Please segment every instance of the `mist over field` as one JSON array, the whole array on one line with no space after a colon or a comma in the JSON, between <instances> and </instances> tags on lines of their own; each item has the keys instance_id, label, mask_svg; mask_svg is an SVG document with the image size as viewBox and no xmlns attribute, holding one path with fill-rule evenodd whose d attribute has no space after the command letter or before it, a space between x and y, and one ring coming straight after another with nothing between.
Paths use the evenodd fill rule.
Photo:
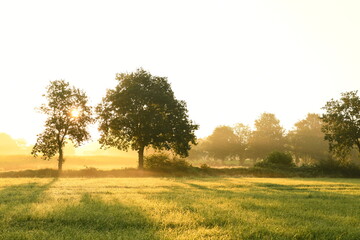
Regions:
<instances>
[{"instance_id":1,"label":"mist over field","mask_svg":"<svg viewBox=\"0 0 360 240\"><path fill-rule=\"evenodd\" d=\"M137 164L137 157L136 153L131 151L127 152L114 149L105 149L107 150L100 149L100 144L95 142L91 142L76 149L71 143L65 147L66 159L65 169L80 169L93 167L103 169L130 168L136 168ZM45 161L40 158L35 158L30 154L31 152L32 146L26 144L25 140L18 139L14 139L6 133L0 133L0 171L10 171L30 169L56 168L56 160Z\"/></svg>"}]
</instances>

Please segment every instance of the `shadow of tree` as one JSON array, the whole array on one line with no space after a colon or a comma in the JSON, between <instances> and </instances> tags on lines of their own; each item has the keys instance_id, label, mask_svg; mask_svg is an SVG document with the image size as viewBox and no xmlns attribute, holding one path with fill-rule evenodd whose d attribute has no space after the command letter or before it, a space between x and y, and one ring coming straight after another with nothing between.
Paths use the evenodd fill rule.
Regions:
<instances>
[{"instance_id":1,"label":"shadow of tree","mask_svg":"<svg viewBox=\"0 0 360 240\"><path fill-rule=\"evenodd\" d=\"M126 206L118 202L113 201L109 203L85 193L78 204L71 203L62 205L60 203L57 209L43 216L21 217L16 219L16 224L9 224L13 231L6 234L7 238L12 239L27 236L26 239L141 239L159 239L156 233L157 229L156 225L151 221L148 218L141 209L133 206Z\"/></svg>"},{"instance_id":2,"label":"shadow of tree","mask_svg":"<svg viewBox=\"0 0 360 240\"><path fill-rule=\"evenodd\" d=\"M11 230L11 229L19 227L21 225L19 220L25 218L29 218L31 212L30 208L31 204L36 203L42 201L44 192L52 186L57 180L56 178L43 185L35 182L17 185L13 185L5 188L0 191L0 225L3 227L0 227L0 239L17 239L7 235Z\"/></svg>"},{"instance_id":3,"label":"shadow of tree","mask_svg":"<svg viewBox=\"0 0 360 240\"><path fill-rule=\"evenodd\" d=\"M0 217L6 215L7 212L15 207L20 205L25 206L29 204L41 201L41 197L44 191L50 188L51 185L55 183L58 180L55 178L48 183L43 185L33 182L34 183L29 183L17 185L13 185L9 187L7 187L0 191L0 202L1 206L0 213L2 213Z\"/></svg>"},{"instance_id":4,"label":"shadow of tree","mask_svg":"<svg viewBox=\"0 0 360 240\"><path fill-rule=\"evenodd\" d=\"M359 212L360 203L356 200L359 196L333 192L327 192L300 188L305 186L297 186L269 183L253 183L254 188L247 187L247 191L235 188L234 184L224 185L209 185L205 182L199 181L195 183L191 181L180 181L191 188L173 188L171 194L155 194L150 198L163 204L173 202L180 210L185 212L190 209L195 218L202 219L196 223L198 228L202 226L207 228L218 227L227 231L227 236L232 239L242 238L247 239L287 239L291 238L298 239L359 239L360 232L355 229L343 228L349 224L356 225L360 222L354 216L354 211ZM323 188L334 187L330 185Z\"/></svg>"},{"instance_id":5,"label":"shadow of tree","mask_svg":"<svg viewBox=\"0 0 360 240\"><path fill-rule=\"evenodd\" d=\"M151 192L143 192L140 188L130 192L135 192L143 197L142 201L126 204L115 198L92 193L85 193L76 202L65 198L57 202L46 200L45 192L57 179L44 184L33 183L17 185L5 188L0 191L0 239L167 239L171 239L175 236L185 239L199 239L208 237L214 239L359 239L360 233L358 229L350 227L358 225L359 221L357 217L360 213L360 203L358 199L359 195L353 195L307 189L319 185L315 184L305 184L293 185L269 183L253 183L249 185L242 185L241 181L235 183L232 181L192 179L174 179L178 184L161 187L163 191ZM42 215L32 212L33 203L41 203L38 208L46 207ZM351 186L346 184L336 186L343 188ZM334 185L320 185L326 189ZM148 205L140 205L150 201ZM118 194L125 194L121 190ZM47 204L52 205L47 209Z\"/></svg>"}]
</instances>

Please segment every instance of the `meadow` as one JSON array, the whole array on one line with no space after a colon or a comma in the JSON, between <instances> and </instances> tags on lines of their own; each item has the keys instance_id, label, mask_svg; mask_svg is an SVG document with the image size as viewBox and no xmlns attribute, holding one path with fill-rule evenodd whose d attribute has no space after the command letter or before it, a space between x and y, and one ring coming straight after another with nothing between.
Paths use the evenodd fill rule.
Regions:
<instances>
[{"instance_id":1,"label":"meadow","mask_svg":"<svg viewBox=\"0 0 360 240\"><path fill-rule=\"evenodd\" d=\"M276 178L218 178L53 178L0 178L0 239L348 239L360 239L360 179L342 179L320 178L316 179Z\"/></svg>"}]
</instances>

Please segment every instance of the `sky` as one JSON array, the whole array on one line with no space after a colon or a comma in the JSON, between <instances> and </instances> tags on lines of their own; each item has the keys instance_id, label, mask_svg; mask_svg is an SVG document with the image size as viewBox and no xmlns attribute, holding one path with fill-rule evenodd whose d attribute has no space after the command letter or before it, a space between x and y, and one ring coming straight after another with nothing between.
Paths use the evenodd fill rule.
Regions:
<instances>
[{"instance_id":1,"label":"sky","mask_svg":"<svg viewBox=\"0 0 360 240\"><path fill-rule=\"evenodd\" d=\"M360 90L360 1L303 0L299 1L277 0L259 0L245 1L235 0L149 1L131 0L127 1L89 0L35 1L1 0L0 5L0 132L9 133L12 137L25 139L29 144L35 143L37 134L42 131L45 117L34 109L46 101L42 96L49 81L63 79L87 92L92 105L97 105L108 89L116 86L115 73L131 72L141 67L155 75L168 77L177 98L187 102L190 118L201 126L196 135L201 138L210 135L216 126L240 123L251 125L264 112L274 113L284 128L290 130L295 122L305 118L308 112L322 113L321 107L332 98L339 98L341 92ZM91 129L95 141L98 135L94 125Z\"/></svg>"}]
</instances>

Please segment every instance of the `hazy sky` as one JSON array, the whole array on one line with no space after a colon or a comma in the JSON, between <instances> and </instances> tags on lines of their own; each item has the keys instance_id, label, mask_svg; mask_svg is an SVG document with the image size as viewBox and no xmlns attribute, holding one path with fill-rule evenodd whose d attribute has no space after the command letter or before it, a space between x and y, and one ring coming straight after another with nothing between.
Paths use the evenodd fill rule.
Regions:
<instances>
[{"instance_id":1,"label":"hazy sky","mask_svg":"<svg viewBox=\"0 0 360 240\"><path fill-rule=\"evenodd\" d=\"M93 105L99 102L107 89L116 85L115 74L119 72L130 72L142 67L155 75L168 77L177 98L187 102L190 116L201 127L197 133L199 137L208 136L217 125L230 125L240 122L252 125L254 120L263 112L275 113L285 128L290 129L296 121L303 119L308 112L320 112L326 101L332 98L338 98L342 91L360 90L360 1L301 0L297 1L277 0L225 1L196 0L186 1L133 1L88 1L30 1L2 0L0 4L0 132L5 132L16 138L24 138L32 144L42 128L44 117L33 109L43 102L42 95L50 80L63 79L87 92Z\"/></svg>"}]
</instances>

